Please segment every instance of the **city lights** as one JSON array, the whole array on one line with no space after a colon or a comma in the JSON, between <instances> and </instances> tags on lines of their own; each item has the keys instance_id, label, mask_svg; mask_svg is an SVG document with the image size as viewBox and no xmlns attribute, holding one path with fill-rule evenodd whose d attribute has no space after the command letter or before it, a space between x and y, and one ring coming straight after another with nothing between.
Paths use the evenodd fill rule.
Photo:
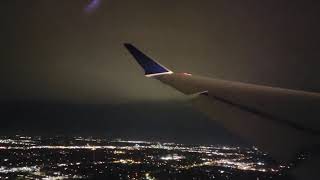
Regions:
<instances>
[{"instance_id":1,"label":"city lights","mask_svg":"<svg viewBox=\"0 0 320 180\"><path fill-rule=\"evenodd\" d=\"M141 141L109 140L101 138L85 137L53 137L47 138L41 137L16 136L12 137L0 137L0 179L77 179L92 178L103 175L111 179L116 177L120 179L158 179L158 177L182 177L185 175L191 176L194 172L201 173L210 179L220 177L224 180L242 173L257 178L261 180L265 177L270 177L277 176L281 170L289 168L286 164L276 164L272 161L269 161L266 154L254 147L250 148L244 148L228 146L212 145L205 146L177 144L172 142L168 143ZM196 177L200 174L193 174Z\"/></svg>"}]
</instances>

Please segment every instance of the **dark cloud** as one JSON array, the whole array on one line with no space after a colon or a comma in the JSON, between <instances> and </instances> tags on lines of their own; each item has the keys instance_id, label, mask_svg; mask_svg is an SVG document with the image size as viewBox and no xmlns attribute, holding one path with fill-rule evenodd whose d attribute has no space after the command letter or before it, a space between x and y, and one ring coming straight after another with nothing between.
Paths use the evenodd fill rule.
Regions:
<instances>
[{"instance_id":1,"label":"dark cloud","mask_svg":"<svg viewBox=\"0 0 320 180\"><path fill-rule=\"evenodd\" d=\"M220 128L199 113L195 112L190 106L180 102L164 102L137 104L107 105L99 104L69 104L57 102L23 102L12 102L0 104L1 119L11 119L0 127L1 135L13 134L54 135L77 135L104 136L111 139L120 138L135 140L136 139L163 141L171 141L197 144L202 143L212 144L217 143L222 144L231 143L236 144L243 143Z\"/></svg>"},{"instance_id":2,"label":"dark cloud","mask_svg":"<svg viewBox=\"0 0 320 180\"><path fill-rule=\"evenodd\" d=\"M319 13L319 3L286 1L272 2L243 1L239 2L213 1L178 1L109 1L101 4L100 8L90 16L86 16L82 9L88 1L67 2L49 1L30 1L26 2L16 1L4 1L1 5L3 22L1 37L1 43L5 50L1 59L1 96L9 98L32 98L81 100L88 101L126 101L133 99L153 99L172 98L179 95L159 84L143 77L141 71L122 46L122 42L132 42L156 59L176 71L185 71L220 78L299 89L316 91L320 89L317 71L319 65L319 25L318 21Z\"/></svg>"}]
</instances>

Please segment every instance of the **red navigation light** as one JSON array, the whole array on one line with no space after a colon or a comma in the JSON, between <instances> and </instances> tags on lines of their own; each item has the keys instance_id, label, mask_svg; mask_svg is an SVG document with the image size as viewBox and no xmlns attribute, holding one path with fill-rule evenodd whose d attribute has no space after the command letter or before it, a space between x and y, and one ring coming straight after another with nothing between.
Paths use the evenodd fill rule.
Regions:
<instances>
[{"instance_id":1,"label":"red navigation light","mask_svg":"<svg viewBox=\"0 0 320 180\"><path fill-rule=\"evenodd\" d=\"M182 73L183 75L192 76L192 74L188 73Z\"/></svg>"}]
</instances>

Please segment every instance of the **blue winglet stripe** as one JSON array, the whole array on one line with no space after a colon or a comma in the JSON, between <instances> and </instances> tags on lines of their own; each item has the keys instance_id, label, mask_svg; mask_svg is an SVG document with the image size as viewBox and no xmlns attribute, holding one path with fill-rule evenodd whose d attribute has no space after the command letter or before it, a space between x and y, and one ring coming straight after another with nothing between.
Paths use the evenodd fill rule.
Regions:
<instances>
[{"instance_id":1,"label":"blue winglet stripe","mask_svg":"<svg viewBox=\"0 0 320 180\"><path fill-rule=\"evenodd\" d=\"M140 65L144 70L145 71L145 75L148 75L162 73L170 72L171 71L162 66L158 63L147 56L132 45L126 43L124 45L133 56Z\"/></svg>"}]
</instances>

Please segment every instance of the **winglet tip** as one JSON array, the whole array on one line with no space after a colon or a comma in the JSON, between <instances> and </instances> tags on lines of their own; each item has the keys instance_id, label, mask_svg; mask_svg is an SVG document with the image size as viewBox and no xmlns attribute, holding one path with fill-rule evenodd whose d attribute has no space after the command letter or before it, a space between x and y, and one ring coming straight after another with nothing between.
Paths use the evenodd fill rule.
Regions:
<instances>
[{"instance_id":1,"label":"winglet tip","mask_svg":"<svg viewBox=\"0 0 320 180\"><path fill-rule=\"evenodd\" d=\"M128 42L122 44L126 47L132 46L131 43L126 43Z\"/></svg>"},{"instance_id":2,"label":"winglet tip","mask_svg":"<svg viewBox=\"0 0 320 180\"><path fill-rule=\"evenodd\" d=\"M123 44L133 56L140 65L144 70L145 72L145 76L148 77L157 76L167 74L172 74L173 72L167 68L163 66L154 60L147 56L130 43L125 43Z\"/></svg>"}]
</instances>

